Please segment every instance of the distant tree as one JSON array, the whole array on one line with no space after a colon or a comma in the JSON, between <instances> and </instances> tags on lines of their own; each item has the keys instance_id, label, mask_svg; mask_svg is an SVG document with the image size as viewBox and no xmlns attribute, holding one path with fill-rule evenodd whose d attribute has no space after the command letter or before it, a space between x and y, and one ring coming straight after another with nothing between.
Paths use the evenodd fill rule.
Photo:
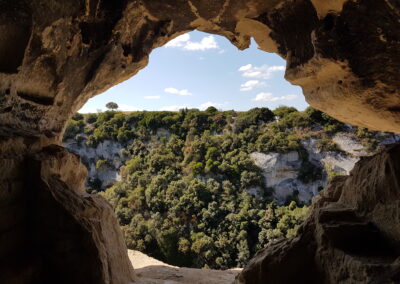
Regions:
<instances>
[{"instance_id":1,"label":"distant tree","mask_svg":"<svg viewBox=\"0 0 400 284\"><path fill-rule=\"evenodd\" d=\"M119 108L117 107L119 107L117 103L113 102L110 102L106 104L106 107L111 110L115 110Z\"/></svg>"},{"instance_id":2,"label":"distant tree","mask_svg":"<svg viewBox=\"0 0 400 284\"><path fill-rule=\"evenodd\" d=\"M205 112L210 113L214 113L218 112L217 108L213 107L215 106L212 106L208 107L205 111Z\"/></svg>"}]
</instances>

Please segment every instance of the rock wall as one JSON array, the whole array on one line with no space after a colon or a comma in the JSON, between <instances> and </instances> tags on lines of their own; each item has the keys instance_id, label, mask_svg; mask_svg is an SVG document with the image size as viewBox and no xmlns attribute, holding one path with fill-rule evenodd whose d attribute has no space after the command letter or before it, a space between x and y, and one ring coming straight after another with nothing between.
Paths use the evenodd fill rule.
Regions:
<instances>
[{"instance_id":1,"label":"rock wall","mask_svg":"<svg viewBox=\"0 0 400 284\"><path fill-rule=\"evenodd\" d=\"M342 121L379 130L400 132L400 113L398 107L400 103L398 67L400 63L399 24L398 18L399 4L394 0L381 1L367 0L350 1L300 0L279 0L269 1L255 0L225 1L209 0L149 1L118 0L111 2L99 0L80 0L62 1L40 0L31 1L21 0L9 1L1 0L0 29L1 33L0 58L0 95L1 99L0 128L2 135L37 135L58 136L62 131L66 121L91 97L132 76L146 66L151 50L164 44L179 35L195 29L224 36L240 49L248 47L253 36L263 50L277 53L287 60L286 78L292 83L301 86L308 102L315 107Z\"/></svg>"},{"instance_id":2,"label":"rock wall","mask_svg":"<svg viewBox=\"0 0 400 284\"><path fill-rule=\"evenodd\" d=\"M332 139L339 149L335 151L322 150L318 144L324 138L316 136L301 140L301 144L304 150L301 156L297 150L286 153L278 153L272 152L268 153L254 152L249 155L256 166L260 168L263 172L266 187L274 190L273 197L280 204L285 203L290 197L306 204L310 203L312 198L325 186L329 175L348 175L360 157L373 155L377 150L368 149L355 132L354 127L345 127L343 131L335 134ZM129 153L128 149L134 141L130 141L123 145L117 141L106 140L95 146L89 146L84 142L79 142L73 139L67 139L63 144L67 149L81 157L88 170L87 184L89 187L100 186L99 190L104 190L121 180L120 169L129 157L125 153ZM379 132L375 132L374 136L378 144L377 149L387 144L393 144L400 141L400 135ZM300 177L304 167L311 166L321 172L308 180L304 180ZM168 137L172 134L167 130L162 128L155 132L154 137ZM265 190L260 187L248 188L250 194L258 196ZM148 146L152 147L153 143L143 140ZM104 161L101 167L97 167L99 161ZM82 137L87 135L81 132Z\"/></svg>"},{"instance_id":3,"label":"rock wall","mask_svg":"<svg viewBox=\"0 0 400 284\"><path fill-rule=\"evenodd\" d=\"M363 157L348 176L335 177L314 201L309 218L299 231L298 237L276 243L259 252L237 278L235 283L249 283L253 284L262 283L400 283L400 240L399 236L400 208L400 174L400 145L396 145L372 157Z\"/></svg>"},{"instance_id":4,"label":"rock wall","mask_svg":"<svg viewBox=\"0 0 400 284\"><path fill-rule=\"evenodd\" d=\"M319 190L324 186L324 181L322 177L312 182L304 183L298 179L299 172L302 165L302 162L297 151L293 151L285 154L271 153L267 154L256 152L250 154L251 158L258 167L262 169L265 178L266 186L274 189L273 197L281 204L284 203L288 197L296 193L296 196L300 202L308 203L314 195L318 194Z\"/></svg>"},{"instance_id":5,"label":"rock wall","mask_svg":"<svg viewBox=\"0 0 400 284\"><path fill-rule=\"evenodd\" d=\"M101 188L105 189L120 180L119 169L124 163L126 158L121 154L121 150L125 148L121 143L114 141L106 140L95 147L90 147L83 143L80 144L73 140L69 140L64 143L64 147L65 147L72 152L82 157L84 163L88 170L88 179L98 179L101 183ZM96 163L100 158L108 162L100 168L96 168Z\"/></svg>"},{"instance_id":6,"label":"rock wall","mask_svg":"<svg viewBox=\"0 0 400 284\"><path fill-rule=\"evenodd\" d=\"M46 146L48 141L32 141L22 140L16 145L14 139L2 144L1 162L4 167L2 179L1 204L2 215L1 228L1 254L0 283L129 283L133 281L133 270L126 253L126 247L118 223L111 207L102 197L84 194L84 183L87 173L86 169L80 162L80 158L61 147L54 145ZM40 142L41 146L36 145Z\"/></svg>"},{"instance_id":7,"label":"rock wall","mask_svg":"<svg viewBox=\"0 0 400 284\"><path fill-rule=\"evenodd\" d=\"M49 164L51 177L41 176L40 161L30 158L52 143L59 143L67 120L91 97L134 75L146 65L151 50L188 31L195 29L224 36L240 49L247 48L252 35L263 50L277 53L287 60L286 78L291 82L301 86L308 103L342 121L379 130L399 132L400 128L400 38L399 3L395 0L376 1L372 0L243 0L235 1L204 0L118 0L114 1L92 0L14 0L0 0L0 98L1 176L2 182L1 200L3 210L0 258L2 265L1 282L49 283L57 271L58 279L79 283L78 276L82 276L81 259L93 261L87 264L84 278L87 283L125 283L131 276L125 265L115 266L108 261L113 250L124 259L123 248L117 228L101 246L94 229L102 233L102 221L116 223L106 216L110 210L91 199L86 199L73 190L74 182L65 171L56 172L57 163ZM354 214L338 211L339 218L374 220L375 227L368 227L354 221L353 232L365 232L378 243L387 244L382 238L374 235L375 228L390 235L392 240L398 238L398 216L394 207L399 200L397 154L392 150L370 160L363 160L346 183L340 203L360 206ZM320 257L315 259L318 268L326 271L325 282L355 282L378 277L398 282L400 276L392 273L397 264L372 266L368 262L358 260L359 253L348 254L327 243L315 241ZM308 235L316 236L322 226L312 225L296 240L291 240L293 251L280 256L281 263L289 259L298 266L284 272L281 284L291 277L290 271L311 271L315 266L309 255ZM67 245L46 247L44 255L21 258L21 249L27 244L47 237L45 225L52 229L51 239L57 244ZM31 200L42 201L47 210L43 224L25 221L41 212L41 207L31 206ZM257 275L271 280L280 267L277 261ZM345 234L328 229L327 238L338 241L348 238ZM61 266L62 256L71 256L70 266ZM303 256L297 258L301 263L284 257L295 254ZM32 224L37 224L36 236L30 235ZM66 224L71 231L64 231L57 224ZM390 232L386 225L389 219L394 221ZM70 247L74 253L62 252L63 247ZM78 243L90 245L84 250L80 250ZM368 247L360 246L359 252L365 250L370 258ZM70 203L57 194L71 197ZM327 210L327 220L334 214ZM52 264L47 271L43 264ZM246 279L246 271L240 279ZM365 216L356 216L361 211Z\"/></svg>"}]
</instances>

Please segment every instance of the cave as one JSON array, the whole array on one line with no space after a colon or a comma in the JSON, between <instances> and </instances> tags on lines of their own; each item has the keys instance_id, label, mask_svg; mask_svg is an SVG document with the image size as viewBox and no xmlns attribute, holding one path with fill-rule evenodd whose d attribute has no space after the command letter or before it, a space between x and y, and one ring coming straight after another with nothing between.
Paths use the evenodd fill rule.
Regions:
<instances>
[{"instance_id":1,"label":"cave","mask_svg":"<svg viewBox=\"0 0 400 284\"><path fill-rule=\"evenodd\" d=\"M194 29L223 36L240 49L248 48L252 36L263 51L277 53L287 61L286 79L293 84L301 86L307 101L314 107L344 122L374 130L400 132L400 3L395 0L376 1L372 0L204 0L117 0L113 1L99 0L0 0L0 176L1 239L0 246L0 283L134 283L135 278L120 229L111 207L102 197L85 194L83 187L86 171L79 158L60 146L66 123L88 99L133 76L147 65L150 52L178 36ZM363 158L348 176L334 178L321 195L314 200L310 216L300 229L298 237L274 244L259 252L236 279L236 283L400 283L400 146L393 146L372 157Z\"/></svg>"}]
</instances>

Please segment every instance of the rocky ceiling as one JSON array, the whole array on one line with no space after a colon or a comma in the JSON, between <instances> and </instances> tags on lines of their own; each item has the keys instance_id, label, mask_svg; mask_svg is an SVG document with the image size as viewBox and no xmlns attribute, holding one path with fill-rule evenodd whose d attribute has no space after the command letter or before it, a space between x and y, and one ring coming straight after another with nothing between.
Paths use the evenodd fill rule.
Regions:
<instances>
[{"instance_id":1,"label":"rocky ceiling","mask_svg":"<svg viewBox=\"0 0 400 284\"><path fill-rule=\"evenodd\" d=\"M129 78L146 66L151 51L179 35L195 29L224 36L240 49L245 49L253 36L262 50L277 53L287 60L286 79L293 84L300 85L308 102L313 106L345 122L378 130L400 132L400 1L394 0L123 0L0 0L0 180L1 241L0 246L0 283L129 283L133 278L121 235L111 209L100 197L84 195L81 184L86 172L76 157L57 146L48 145L58 144L66 122L88 99ZM400 237L399 187L400 181L398 149L391 149L368 161L363 160L351 176L333 182L315 205L310 218L304 226L299 238L270 247L254 259L236 281L242 283L291 283L294 278L300 283L361 283L400 282L398 252ZM278 273L286 268L293 267L277 282ZM310 273L310 277L295 277L301 270ZM368 248L370 243L380 243L371 252ZM363 235L367 236L365 242L357 246Z\"/></svg>"}]
</instances>

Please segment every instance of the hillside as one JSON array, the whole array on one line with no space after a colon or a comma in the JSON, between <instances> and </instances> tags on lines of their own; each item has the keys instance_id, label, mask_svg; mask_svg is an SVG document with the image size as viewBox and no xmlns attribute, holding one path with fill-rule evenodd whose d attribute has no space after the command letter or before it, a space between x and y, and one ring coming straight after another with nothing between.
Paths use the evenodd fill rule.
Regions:
<instances>
[{"instance_id":1,"label":"hillside","mask_svg":"<svg viewBox=\"0 0 400 284\"><path fill-rule=\"evenodd\" d=\"M298 227L307 215L309 202L324 186L328 178L349 173L361 156L372 154L385 144L394 143L399 137L387 133L373 132L345 125L320 112L310 108L303 112L287 107L281 107L273 111L266 108L257 108L245 112L219 111L212 107L204 111L192 109L178 112L142 112L124 113L112 111L97 114L75 115L68 125L64 140L65 146L81 156L89 171L87 186L88 192L100 192L113 206L125 235L126 242L129 248L139 250L173 265L222 269L241 267L260 249L270 242L295 235Z\"/></svg>"}]
</instances>

